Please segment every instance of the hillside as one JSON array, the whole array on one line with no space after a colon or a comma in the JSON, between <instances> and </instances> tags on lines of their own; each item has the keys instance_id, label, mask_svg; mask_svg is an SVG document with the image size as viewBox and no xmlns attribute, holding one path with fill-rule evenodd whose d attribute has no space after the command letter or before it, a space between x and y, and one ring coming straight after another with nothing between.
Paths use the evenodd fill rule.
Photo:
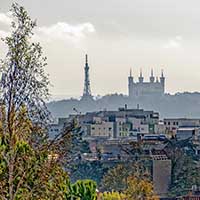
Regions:
<instances>
[{"instance_id":1,"label":"hillside","mask_svg":"<svg viewBox=\"0 0 200 200\"><path fill-rule=\"evenodd\" d=\"M87 102L80 100L74 99L70 99L57 101L53 101L48 103L48 107L54 117L65 117L70 114L75 113L74 108L79 112L83 113L91 111L106 110L104 109L111 110L115 110L127 104L129 108L136 108L139 103L140 108L157 111L160 113L161 118L168 117L187 117L200 118L200 93L190 93L186 92L184 93L177 93L174 95L167 94L162 97L153 97L139 98L131 99L121 94L112 94L103 96L99 99Z\"/></svg>"}]
</instances>

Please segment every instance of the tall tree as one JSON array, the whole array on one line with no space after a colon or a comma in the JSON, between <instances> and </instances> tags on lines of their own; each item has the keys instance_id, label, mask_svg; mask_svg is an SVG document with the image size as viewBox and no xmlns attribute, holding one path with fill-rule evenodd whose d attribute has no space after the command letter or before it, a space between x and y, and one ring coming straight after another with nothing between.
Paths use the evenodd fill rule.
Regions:
<instances>
[{"instance_id":1,"label":"tall tree","mask_svg":"<svg viewBox=\"0 0 200 200\"><path fill-rule=\"evenodd\" d=\"M49 113L45 105L45 101L48 97L49 93L48 88L49 81L47 76L44 71L46 64L46 58L42 56L42 49L39 43L34 43L31 39L33 28L37 25L31 19L24 8L15 3L12 6L11 11L13 16L12 29L11 35L5 38L4 41L8 48L8 52L5 59L1 61L1 75L0 88L1 92L0 117L0 199L12 200L19 199L63 199L68 191L68 187L69 183L67 174L62 168L60 161L63 156L61 153L63 146L68 144L69 134L73 127L71 123L66 129L62 137L51 142L45 139L46 133L45 128L49 119Z\"/></svg>"},{"instance_id":2,"label":"tall tree","mask_svg":"<svg viewBox=\"0 0 200 200\"><path fill-rule=\"evenodd\" d=\"M1 88L1 97L2 101L6 107L6 117L8 122L8 126L11 133L11 111L18 111L24 104L28 110L28 114L32 121L36 123L40 123L45 122L48 118L48 112L45 105L45 100L48 98L49 94L48 86L49 84L48 76L44 73L44 68L46 65L46 57L42 57L42 49L39 43L34 43L31 39L33 29L36 25L36 22L31 20L28 14L24 8L15 3L12 6L11 10L13 17L13 21L11 26L12 30L11 35L3 39L8 48L8 51L5 59L1 61L1 69L2 75L0 84Z\"/></svg>"}]
</instances>

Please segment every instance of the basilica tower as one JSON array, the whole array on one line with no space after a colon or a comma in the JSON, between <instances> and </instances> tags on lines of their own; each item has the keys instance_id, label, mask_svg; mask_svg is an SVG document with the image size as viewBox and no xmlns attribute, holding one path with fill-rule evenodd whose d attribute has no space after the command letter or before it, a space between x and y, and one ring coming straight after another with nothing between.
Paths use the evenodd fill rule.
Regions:
<instances>
[{"instance_id":1,"label":"basilica tower","mask_svg":"<svg viewBox=\"0 0 200 200\"><path fill-rule=\"evenodd\" d=\"M133 85L134 81L133 80L132 71L130 68L130 74L128 78L128 93L129 97L132 96L133 96Z\"/></svg>"},{"instance_id":2,"label":"basilica tower","mask_svg":"<svg viewBox=\"0 0 200 200\"><path fill-rule=\"evenodd\" d=\"M140 69L140 75L138 79L139 81L139 83L143 83L144 79L143 75L142 74L142 69Z\"/></svg>"},{"instance_id":3,"label":"basilica tower","mask_svg":"<svg viewBox=\"0 0 200 200\"><path fill-rule=\"evenodd\" d=\"M150 81L152 84L155 80L155 78L153 74L153 69L151 69L151 72Z\"/></svg>"},{"instance_id":4,"label":"basilica tower","mask_svg":"<svg viewBox=\"0 0 200 200\"><path fill-rule=\"evenodd\" d=\"M165 79L163 69L161 72L160 82L162 86L163 92L164 94L165 90Z\"/></svg>"}]
</instances>

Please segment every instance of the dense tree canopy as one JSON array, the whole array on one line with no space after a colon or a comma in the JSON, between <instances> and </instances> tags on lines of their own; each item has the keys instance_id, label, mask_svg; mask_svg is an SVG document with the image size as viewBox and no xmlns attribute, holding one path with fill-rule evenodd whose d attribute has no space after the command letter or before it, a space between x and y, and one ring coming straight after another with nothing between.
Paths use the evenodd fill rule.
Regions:
<instances>
[{"instance_id":1,"label":"dense tree canopy","mask_svg":"<svg viewBox=\"0 0 200 200\"><path fill-rule=\"evenodd\" d=\"M125 191L123 190L127 189L128 185L127 181L128 177L132 176L137 177L141 179L144 178L148 178L150 181L150 175L147 168L141 163L139 162L133 162L135 163L129 162L131 163L126 163L120 164L112 168L104 175L102 180L101 183L101 189L107 191Z\"/></svg>"},{"instance_id":2,"label":"dense tree canopy","mask_svg":"<svg viewBox=\"0 0 200 200\"><path fill-rule=\"evenodd\" d=\"M148 179L139 177L129 176L127 179L127 189L125 191L126 196L127 200L131 200L135 199L140 200L156 200L160 199L155 195L153 188L153 184Z\"/></svg>"}]
</instances>

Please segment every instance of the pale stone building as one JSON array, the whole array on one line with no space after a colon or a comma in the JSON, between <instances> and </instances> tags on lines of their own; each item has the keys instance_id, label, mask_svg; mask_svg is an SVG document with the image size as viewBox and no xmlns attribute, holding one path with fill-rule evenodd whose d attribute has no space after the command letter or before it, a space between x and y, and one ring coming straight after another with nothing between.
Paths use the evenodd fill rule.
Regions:
<instances>
[{"instance_id":1,"label":"pale stone building","mask_svg":"<svg viewBox=\"0 0 200 200\"><path fill-rule=\"evenodd\" d=\"M130 98L140 97L149 96L160 96L164 95L165 89L165 78L162 70L161 76L159 79L157 76L156 80L153 74L153 70L151 70L151 74L149 82L144 82L144 78L141 70L140 75L138 79L138 82L134 81L134 79L132 75L132 73L130 70L130 75L128 78L128 94Z\"/></svg>"},{"instance_id":2,"label":"pale stone building","mask_svg":"<svg viewBox=\"0 0 200 200\"><path fill-rule=\"evenodd\" d=\"M156 112L150 111L146 111L142 109L128 109L126 105L125 108L121 108L120 107L118 111L102 111L91 113L86 113L84 118L81 120L83 122L81 123L82 127L86 127L87 136L96 137L122 138L127 137L135 137L139 134L154 134L156 129L156 125L158 125L159 121L159 114Z\"/></svg>"},{"instance_id":3,"label":"pale stone building","mask_svg":"<svg viewBox=\"0 0 200 200\"><path fill-rule=\"evenodd\" d=\"M90 136L95 137L113 137L114 131L114 129L113 122L107 122L101 121L103 122L99 123L90 124Z\"/></svg>"},{"instance_id":4,"label":"pale stone building","mask_svg":"<svg viewBox=\"0 0 200 200\"><path fill-rule=\"evenodd\" d=\"M188 118L168 118L164 119L164 124L167 130L171 131L175 131L180 127L200 127L200 119Z\"/></svg>"}]
</instances>

